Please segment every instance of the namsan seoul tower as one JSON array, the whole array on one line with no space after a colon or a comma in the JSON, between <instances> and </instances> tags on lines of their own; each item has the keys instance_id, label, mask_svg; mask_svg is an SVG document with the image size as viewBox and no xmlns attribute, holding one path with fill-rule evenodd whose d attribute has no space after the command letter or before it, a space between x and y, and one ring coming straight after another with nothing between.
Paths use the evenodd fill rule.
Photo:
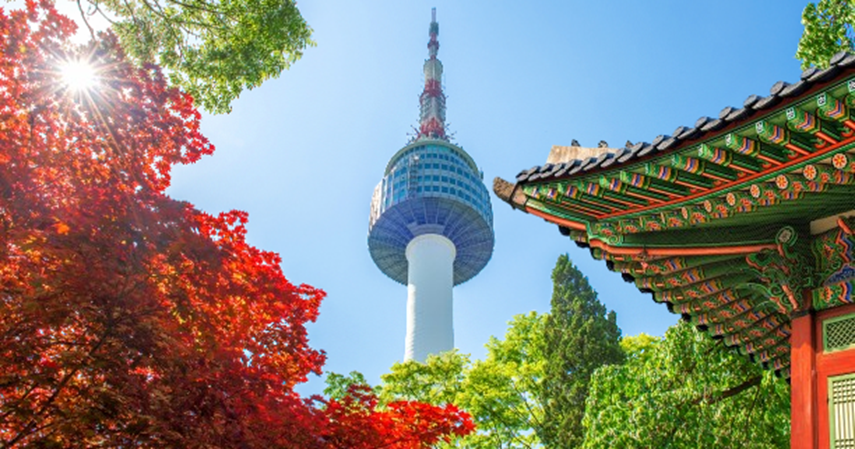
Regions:
<instances>
[{"instance_id":1,"label":"namsan seoul tower","mask_svg":"<svg viewBox=\"0 0 855 449\"><path fill-rule=\"evenodd\" d=\"M425 361L428 355L450 350L454 347L453 333L452 288L472 278L484 268L491 257L494 245L493 220L489 194L483 182L483 175L467 152L451 142L446 131L446 99L441 84L443 67L437 57L439 28L434 7L429 30L429 57L424 64L424 89L420 97L420 118L417 133L406 146L395 153L387 165L382 179L374 191L371 203L368 242L371 257L383 273L408 287L405 360Z\"/></svg>"}]
</instances>

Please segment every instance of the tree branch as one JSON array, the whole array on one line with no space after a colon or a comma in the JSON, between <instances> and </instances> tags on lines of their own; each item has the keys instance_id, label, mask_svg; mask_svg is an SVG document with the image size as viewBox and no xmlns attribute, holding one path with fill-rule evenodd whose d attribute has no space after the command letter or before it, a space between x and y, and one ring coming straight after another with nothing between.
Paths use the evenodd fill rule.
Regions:
<instances>
[{"instance_id":1,"label":"tree branch","mask_svg":"<svg viewBox=\"0 0 855 449\"><path fill-rule=\"evenodd\" d=\"M83 0L77 0L77 5L83 21L85 25L89 31L91 39L95 40L95 35L94 31L87 18L87 15L84 10L81 1Z\"/></svg>"},{"instance_id":2,"label":"tree branch","mask_svg":"<svg viewBox=\"0 0 855 449\"><path fill-rule=\"evenodd\" d=\"M737 395L746 390L760 384L762 380L762 376L755 376L734 387L728 389L722 392L715 394L706 394L692 401L692 405L697 405L703 402L710 404L714 404L730 397Z\"/></svg>"}]
</instances>

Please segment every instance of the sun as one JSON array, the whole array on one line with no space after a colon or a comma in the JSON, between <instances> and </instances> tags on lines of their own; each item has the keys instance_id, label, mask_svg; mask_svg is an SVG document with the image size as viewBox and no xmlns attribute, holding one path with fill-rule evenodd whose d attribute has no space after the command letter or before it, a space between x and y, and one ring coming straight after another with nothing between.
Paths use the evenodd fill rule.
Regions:
<instances>
[{"instance_id":1,"label":"sun","mask_svg":"<svg viewBox=\"0 0 855 449\"><path fill-rule=\"evenodd\" d=\"M96 84L97 78L94 67L89 62L78 60L71 60L63 63L60 68L60 72L62 80L66 87L71 90L78 91L88 90Z\"/></svg>"}]
</instances>

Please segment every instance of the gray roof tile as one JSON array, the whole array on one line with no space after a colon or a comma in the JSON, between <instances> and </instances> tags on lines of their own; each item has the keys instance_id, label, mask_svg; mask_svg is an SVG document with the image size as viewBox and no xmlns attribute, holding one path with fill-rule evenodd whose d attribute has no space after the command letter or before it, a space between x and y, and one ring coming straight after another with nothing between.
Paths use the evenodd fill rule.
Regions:
<instances>
[{"instance_id":1,"label":"gray roof tile","mask_svg":"<svg viewBox=\"0 0 855 449\"><path fill-rule=\"evenodd\" d=\"M555 174L556 177L561 177L567 174L567 172L575 166L580 164L580 160L573 160L569 162L562 164L562 168L558 170Z\"/></svg>"},{"instance_id":2,"label":"gray roof tile","mask_svg":"<svg viewBox=\"0 0 855 449\"><path fill-rule=\"evenodd\" d=\"M840 51L833 56L830 61L830 65L837 65L841 62L847 57L848 53L847 51Z\"/></svg>"},{"instance_id":3,"label":"gray roof tile","mask_svg":"<svg viewBox=\"0 0 855 449\"><path fill-rule=\"evenodd\" d=\"M726 117L726 121L730 122L739 120L745 118L750 115L750 110L745 108L735 109Z\"/></svg>"},{"instance_id":4,"label":"gray roof tile","mask_svg":"<svg viewBox=\"0 0 855 449\"><path fill-rule=\"evenodd\" d=\"M764 98L756 103L754 107L755 110L765 109L766 108L771 107L780 102L782 100L777 96L771 95Z\"/></svg>"},{"instance_id":5,"label":"gray roof tile","mask_svg":"<svg viewBox=\"0 0 855 449\"><path fill-rule=\"evenodd\" d=\"M781 91L781 96L788 97L798 95L808 89L809 83L801 80L797 82L788 86Z\"/></svg>"},{"instance_id":6,"label":"gray roof tile","mask_svg":"<svg viewBox=\"0 0 855 449\"><path fill-rule=\"evenodd\" d=\"M685 128L684 126L685 130L679 134L675 133L674 135L681 140L685 140L693 138L701 133L698 127L690 128Z\"/></svg>"},{"instance_id":7,"label":"gray roof tile","mask_svg":"<svg viewBox=\"0 0 855 449\"><path fill-rule=\"evenodd\" d=\"M567 173L569 175L573 175L580 172L583 168L589 161L589 160L585 159L587 160L581 160L579 164L573 166Z\"/></svg>"},{"instance_id":8,"label":"gray roof tile","mask_svg":"<svg viewBox=\"0 0 855 449\"><path fill-rule=\"evenodd\" d=\"M630 151L626 148L621 148L615 153L609 153L610 157L609 157L599 165L602 168L606 168L614 164L621 157Z\"/></svg>"},{"instance_id":9,"label":"gray roof tile","mask_svg":"<svg viewBox=\"0 0 855 449\"><path fill-rule=\"evenodd\" d=\"M754 94L753 94L746 98L747 99L743 102L743 106L746 108L753 108L756 103L764 98L764 97Z\"/></svg>"},{"instance_id":10,"label":"gray roof tile","mask_svg":"<svg viewBox=\"0 0 855 449\"><path fill-rule=\"evenodd\" d=\"M714 120L713 118L705 116L698 118L695 123L695 127L700 129L701 128L709 122Z\"/></svg>"},{"instance_id":11,"label":"gray roof tile","mask_svg":"<svg viewBox=\"0 0 855 449\"><path fill-rule=\"evenodd\" d=\"M655 148L655 145L651 144L645 144L645 145L637 154L638 157L641 157L651 153Z\"/></svg>"},{"instance_id":12,"label":"gray roof tile","mask_svg":"<svg viewBox=\"0 0 855 449\"><path fill-rule=\"evenodd\" d=\"M691 128L689 128L685 126L678 126L675 130L671 135L676 138L679 139L681 134L690 129Z\"/></svg>"},{"instance_id":13,"label":"gray roof tile","mask_svg":"<svg viewBox=\"0 0 855 449\"><path fill-rule=\"evenodd\" d=\"M667 139L666 139L659 143L656 147L658 151L663 151L674 146L679 140L679 139L675 137L671 137Z\"/></svg>"},{"instance_id":14,"label":"gray roof tile","mask_svg":"<svg viewBox=\"0 0 855 449\"><path fill-rule=\"evenodd\" d=\"M720 111L718 116L720 120L726 120L726 117L731 114L732 111L737 109L731 106L727 106Z\"/></svg>"},{"instance_id":15,"label":"gray roof tile","mask_svg":"<svg viewBox=\"0 0 855 449\"><path fill-rule=\"evenodd\" d=\"M855 54L849 54L845 59L838 64L839 67L849 67L855 64Z\"/></svg>"},{"instance_id":16,"label":"gray roof tile","mask_svg":"<svg viewBox=\"0 0 855 449\"><path fill-rule=\"evenodd\" d=\"M806 69L801 73L800 78L802 80L807 80L820 70L820 69L814 66Z\"/></svg>"},{"instance_id":17,"label":"gray roof tile","mask_svg":"<svg viewBox=\"0 0 855 449\"><path fill-rule=\"evenodd\" d=\"M628 148L629 152L623 155L618 158L618 162L623 163L629 160L634 159L643 148L648 144L644 142L638 142Z\"/></svg>"},{"instance_id":18,"label":"gray roof tile","mask_svg":"<svg viewBox=\"0 0 855 449\"><path fill-rule=\"evenodd\" d=\"M659 135L650 143L655 147L656 147L662 142L666 140L671 137L668 135Z\"/></svg>"},{"instance_id":19,"label":"gray roof tile","mask_svg":"<svg viewBox=\"0 0 855 449\"><path fill-rule=\"evenodd\" d=\"M530 169L521 171L517 176L517 180L520 181L524 181L528 179L529 175L536 173L539 170L540 166L535 166L531 168Z\"/></svg>"},{"instance_id":20,"label":"gray roof tile","mask_svg":"<svg viewBox=\"0 0 855 449\"><path fill-rule=\"evenodd\" d=\"M807 81L814 82L822 81L831 77L836 74L839 70L839 68L835 66L829 66L831 67L819 71L813 74Z\"/></svg>"},{"instance_id":21,"label":"gray roof tile","mask_svg":"<svg viewBox=\"0 0 855 449\"><path fill-rule=\"evenodd\" d=\"M588 171L598 166L600 162L604 159L605 155L605 153L603 153L596 157L592 157L588 159L588 163L582 166L583 170L584 171Z\"/></svg>"},{"instance_id":22,"label":"gray roof tile","mask_svg":"<svg viewBox=\"0 0 855 449\"><path fill-rule=\"evenodd\" d=\"M718 118L702 117L697 120L694 128L683 126L678 127L671 136L659 135L650 143L638 142L626 148L621 148L615 153L603 153L596 157L592 157L581 160L574 160L558 164L548 164L521 171L517 176L517 182L531 181L539 179L562 177L598 168L605 168L651 154L655 151L664 151L678 146L681 141L695 138L701 134L719 130L730 122L736 122L747 118L757 111L773 107L782 101L782 98L798 96L811 88L814 83L824 81L838 74L844 68L855 67L855 53L840 52L832 58L830 67L826 69L808 68L801 73L799 82L791 84L780 80L770 87L770 96L750 95L743 103L743 108L726 107L720 111Z\"/></svg>"},{"instance_id":23,"label":"gray roof tile","mask_svg":"<svg viewBox=\"0 0 855 449\"><path fill-rule=\"evenodd\" d=\"M773 95L777 96L781 95L781 93L788 85L789 87L789 83L782 81L777 81L770 89L770 94Z\"/></svg>"},{"instance_id":24,"label":"gray roof tile","mask_svg":"<svg viewBox=\"0 0 855 449\"><path fill-rule=\"evenodd\" d=\"M715 119L702 126L701 129L704 132L714 131L718 129L719 129L725 125L724 121L720 119Z\"/></svg>"}]
</instances>

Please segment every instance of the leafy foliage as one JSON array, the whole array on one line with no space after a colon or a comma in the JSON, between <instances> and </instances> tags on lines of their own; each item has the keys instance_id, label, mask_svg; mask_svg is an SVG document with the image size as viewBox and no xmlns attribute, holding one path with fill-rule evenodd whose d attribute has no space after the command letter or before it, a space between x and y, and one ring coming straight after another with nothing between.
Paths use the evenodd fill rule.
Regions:
<instances>
[{"instance_id":1,"label":"leafy foliage","mask_svg":"<svg viewBox=\"0 0 855 449\"><path fill-rule=\"evenodd\" d=\"M212 216L165 195L172 165L191 163L215 149L199 131L199 117L190 95L168 87L160 70L152 64L137 68L127 62L114 36L108 34L83 49L73 49L66 42L74 23L56 13L50 2L29 0L26 9L0 12L0 293L0 447L167 447L422 448L473 430L470 418L456 409L398 400L379 410L374 393L358 388L337 399L301 399L291 388L321 368L325 354L309 347L304 323L316 319L323 292L308 285L292 285L281 273L279 255L246 244L247 213L234 211ZM80 58L97 67L98 86L78 92L63 85L58 68L64 61Z\"/></svg>"},{"instance_id":2,"label":"leafy foliage","mask_svg":"<svg viewBox=\"0 0 855 449\"><path fill-rule=\"evenodd\" d=\"M582 423L590 379L596 369L604 365L619 364L624 361L624 353L620 346L621 333L616 323L616 316L613 311L608 313L585 277L572 263L567 255L561 255L558 260L552 274L553 292L550 314L545 323L543 357L545 364L543 383L541 389L544 419L540 435L546 447L571 448L581 445L584 434Z\"/></svg>"},{"instance_id":3,"label":"leafy foliage","mask_svg":"<svg viewBox=\"0 0 855 449\"><path fill-rule=\"evenodd\" d=\"M432 404L454 404L473 415L479 432L452 442L453 447L476 448L495 448L572 447L581 443L583 434L582 421L590 376L602 364L619 363L625 358L620 346L620 334L614 313L607 313L585 278L565 255L559 258L552 275L554 285L551 314L538 315L534 312L514 317L503 340L492 337L486 346L488 353L486 359L473 361L455 351L431 357L424 363L412 362L394 364L390 373L383 376L379 391L381 402L402 399L422 401ZM328 394L342 391L350 384L363 385L364 379L357 372L347 377L333 374L328 377Z\"/></svg>"},{"instance_id":4,"label":"leafy foliage","mask_svg":"<svg viewBox=\"0 0 855 449\"><path fill-rule=\"evenodd\" d=\"M821 0L816 3L809 3L803 11L802 20L805 30L799 42L796 58L802 61L802 68L813 66L823 68L827 67L833 55L841 51L852 51L855 47L855 32L853 28L855 21L855 6L848 0Z\"/></svg>"},{"instance_id":5,"label":"leafy foliage","mask_svg":"<svg viewBox=\"0 0 855 449\"><path fill-rule=\"evenodd\" d=\"M469 356L452 351L438 355L429 356L425 363L412 361L394 364L390 372L382 376L382 384L377 389L382 404L402 400L418 401L436 405L454 404L472 415L479 432L457 438L443 447L476 448L537 448L540 442L535 430L542 420L542 408L538 402L536 393L543 369L542 338L546 316L533 313L526 315L517 315L512 321L503 341L492 337L487 345L488 353L486 360L471 361ZM326 394L333 396L351 385L364 385L364 379L361 374L355 372L347 376L328 374Z\"/></svg>"},{"instance_id":6,"label":"leafy foliage","mask_svg":"<svg viewBox=\"0 0 855 449\"><path fill-rule=\"evenodd\" d=\"M644 351L651 350L660 339L660 338L649 335L645 333L642 333L636 336L626 336L621 339L620 346L626 355L627 358L633 358L641 355Z\"/></svg>"},{"instance_id":7,"label":"leafy foliage","mask_svg":"<svg viewBox=\"0 0 855 449\"><path fill-rule=\"evenodd\" d=\"M636 338L624 347L631 348L626 364L602 367L592 379L584 422L586 433L583 448L611 447L616 448L655 447L689 448L706 447L789 448L789 389L786 383L726 347L720 342L702 334L687 324L681 323L669 329L664 339L658 341L648 337Z\"/></svg>"},{"instance_id":8,"label":"leafy foliage","mask_svg":"<svg viewBox=\"0 0 855 449\"><path fill-rule=\"evenodd\" d=\"M77 0L84 18L97 14L107 18L129 56L136 61L156 63L169 70L171 81L188 92L207 110L218 113L228 112L232 101L244 90L260 86L265 80L276 77L302 56L303 50L312 43L310 29L302 17L293 0Z\"/></svg>"},{"instance_id":9,"label":"leafy foliage","mask_svg":"<svg viewBox=\"0 0 855 449\"><path fill-rule=\"evenodd\" d=\"M332 372L327 373L325 380L327 386L324 390L324 394L331 399L338 400L345 398L350 394L353 388L357 388L370 387L362 373L353 371L347 375L343 375Z\"/></svg>"}]
</instances>

